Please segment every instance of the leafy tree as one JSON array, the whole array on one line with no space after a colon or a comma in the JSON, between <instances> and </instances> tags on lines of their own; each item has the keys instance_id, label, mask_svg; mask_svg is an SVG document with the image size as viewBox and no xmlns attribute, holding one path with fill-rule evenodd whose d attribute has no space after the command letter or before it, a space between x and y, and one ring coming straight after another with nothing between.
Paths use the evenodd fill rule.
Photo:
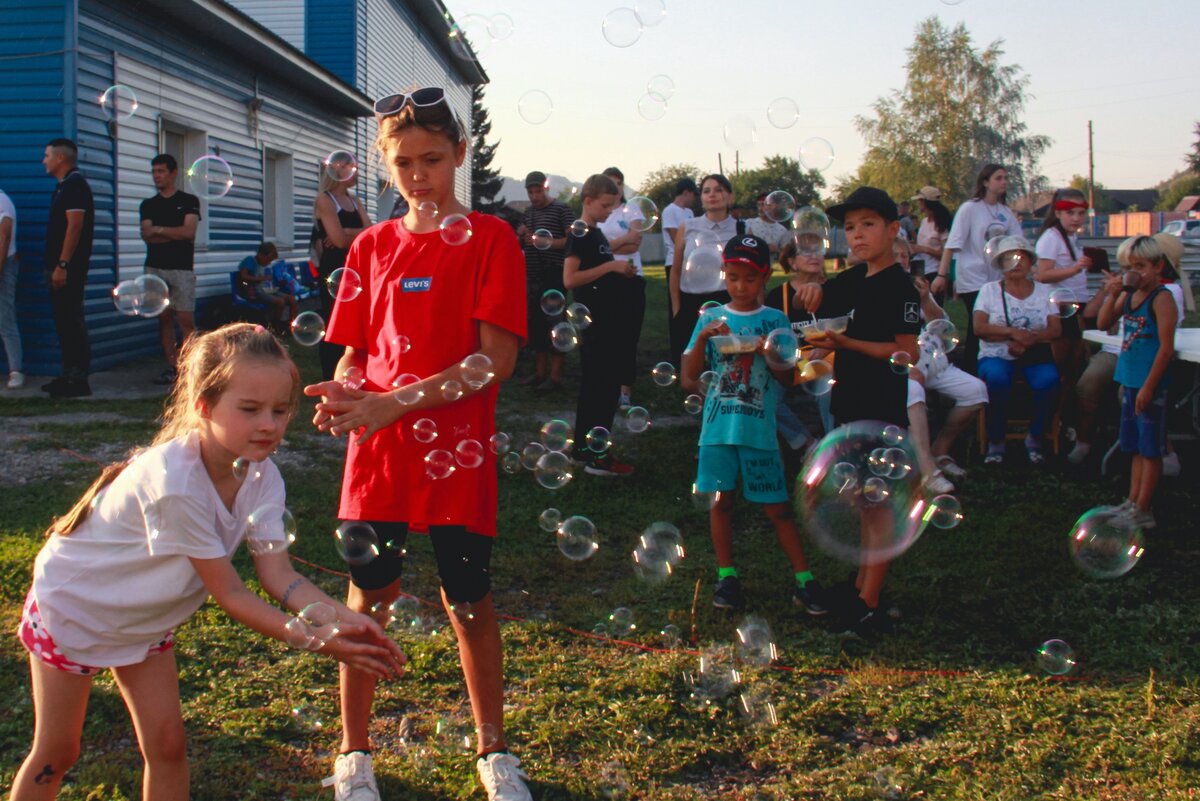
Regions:
<instances>
[{"instance_id":1,"label":"leafy tree","mask_svg":"<svg viewBox=\"0 0 1200 801\"><path fill-rule=\"evenodd\" d=\"M1194 128L1196 139L1192 146L1192 151L1185 156L1185 161L1192 172L1200 173L1200 122L1196 122Z\"/></svg>"},{"instance_id":2,"label":"leafy tree","mask_svg":"<svg viewBox=\"0 0 1200 801\"><path fill-rule=\"evenodd\" d=\"M582 215L582 196L576 187L565 187L558 195L556 199L562 202L572 209L575 217L578 218Z\"/></svg>"},{"instance_id":3,"label":"leafy tree","mask_svg":"<svg viewBox=\"0 0 1200 801\"><path fill-rule=\"evenodd\" d=\"M986 162L1003 163L1009 175L1010 197L1042 189L1046 182L1037 172L1037 162L1050 143L1049 137L1029 134L1022 119L1029 79L1017 65L1004 64L1000 39L980 51L963 23L948 30L935 15L920 22L908 52L906 85L875 102L873 115L856 117L855 124L869 146L862 165L849 183L876 185L902 198L924 185L937 185L952 204L970 196L978 169Z\"/></svg>"},{"instance_id":4,"label":"leafy tree","mask_svg":"<svg viewBox=\"0 0 1200 801\"><path fill-rule=\"evenodd\" d=\"M1200 173L1194 172L1185 172L1175 176L1159 188L1159 199L1155 209L1161 211L1172 211L1186 197L1192 195L1200 195Z\"/></svg>"},{"instance_id":5,"label":"leafy tree","mask_svg":"<svg viewBox=\"0 0 1200 801\"><path fill-rule=\"evenodd\" d=\"M699 168L692 164L673 164L662 166L649 174L638 189L638 194L647 197L653 201L660 211L674 200L674 189L678 181L683 178L690 178L698 183L702 174ZM698 204L692 211L700 212Z\"/></svg>"},{"instance_id":6,"label":"leafy tree","mask_svg":"<svg viewBox=\"0 0 1200 801\"><path fill-rule=\"evenodd\" d=\"M1104 214L1117 212L1116 204L1110 196L1106 187L1101 182L1095 182L1093 189L1093 202L1097 214ZM1087 177L1080 175L1074 175L1067 186L1083 191L1086 196L1088 190Z\"/></svg>"},{"instance_id":7,"label":"leafy tree","mask_svg":"<svg viewBox=\"0 0 1200 801\"><path fill-rule=\"evenodd\" d=\"M826 185L824 179L817 170L805 171L797 160L780 155L766 157L761 168L742 171L731 178L735 200L741 206L754 209L754 201L757 196L777 190L784 190L792 195L798 206L810 205L818 199L820 189Z\"/></svg>"},{"instance_id":8,"label":"leafy tree","mask_svg":"<svg viewBox=\"0 0 1200 801\"><path fill-rule=\"evenodd\" d=\"M471 158L472 169L471 190L471 206L473 210L496 215L505 204L504 197L496 197L503 185L503 178L498 170L491 167L499 142L488 144L486 140L492 129L488 113L483 104L484 88L480 85L473 85L472 90L472 102L471 123L472 135Z\"/></svg>"}]
</instances>

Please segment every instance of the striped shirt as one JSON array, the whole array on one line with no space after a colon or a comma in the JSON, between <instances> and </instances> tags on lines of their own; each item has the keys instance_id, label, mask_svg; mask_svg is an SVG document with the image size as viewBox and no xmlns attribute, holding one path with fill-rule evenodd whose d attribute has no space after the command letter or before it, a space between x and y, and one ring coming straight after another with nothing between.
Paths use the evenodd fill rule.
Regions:
<instances>
[{"instance_id":1,"label":"striped shirt","mask_svg":"<svg viewBox=\"0 0 1200 801\"><path fill-rule=\"evenodd\" d=\"M575 218L574 214L570 207L558 200L553 200L543 208L528 207L522 217L522 224L530 235L540 229L548 230L555 240L568 236L569 229ZM524 247L524 252L527 275L544 275L555 271L561 277L566 250L550 248L542 251L530 244Z\"/></svg>"}]
</instances>

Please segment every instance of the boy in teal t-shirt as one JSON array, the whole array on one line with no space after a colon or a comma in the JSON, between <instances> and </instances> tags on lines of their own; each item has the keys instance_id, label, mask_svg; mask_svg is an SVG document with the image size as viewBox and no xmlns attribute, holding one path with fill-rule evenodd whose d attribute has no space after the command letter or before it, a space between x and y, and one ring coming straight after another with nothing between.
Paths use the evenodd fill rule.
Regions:
<instances>
[{"instance_id":1,"label":"boy in teal t-shirt","mask_svg":"<svg viewBox=\"0 0 1200 801\"><path fill-rule=\"evenodd\" d=\"M732 556L732 512L739 475L746 500L763 505L795 574L793 601L812 615L826 614L821 588L809 571L800 536L788 499L783 465L776 437L775 409L784 391L780 382L792 383L794 372L791 367L779 370L769 367L761 352L767 334L779 328L791 330L787 315L759 303L770 268L769 246L754 236L737 235L726 244L723 253L725 281L731 302L702 312L683 356L682 377L685 390L694 391L706 366L719 376L708 389L703 413L696 493L717 493L710 514L711 533L718 566L718 579L712 603L718 608L739 609L745 600Z\"/></svg>"}]
</instances>

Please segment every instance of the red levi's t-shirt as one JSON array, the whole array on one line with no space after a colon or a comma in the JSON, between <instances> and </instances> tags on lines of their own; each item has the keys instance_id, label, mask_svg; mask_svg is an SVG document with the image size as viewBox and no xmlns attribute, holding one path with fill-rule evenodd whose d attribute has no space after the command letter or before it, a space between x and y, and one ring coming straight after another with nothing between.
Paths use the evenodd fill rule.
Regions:
<instances>
[{"instance_id":1,"label":"red levi's t-shirt","mask_svg":"<svg viewBox=\"0 0 1200 801\"><path fill-rule=\"evenodd\" d=\"M438 231L419 235L407 231L399 219L382 222L361 233L350 247L345 266L357 270L364 288L354 300L336 302L325 340L367 352L364 390L391 391L393 379L408 372L423 379L457 363L480 348L479 323L484 321L517 335L524 342L526 335L525 284L523 255L512 228L496 217L473 212L469 218L474 232L466 245L446 245ZM497 475L488 442L495 430L494 414L498 387L495 383L468 399L406 414L359 446L352 435L348 444L339 511L341 519L405 522L418 532L432 525L461 525L473 533L496 536ZM469 469L459 464L448 478L433 479L426 472L425 456L435 449L454 453L459 443L470 438L481 443L486 455L481 466ZM413 423L425 417L436 423L436 438L426 444L413 437ZM400 337L406 337L409 347L404 353Z\"/></svg>"}]
</instances>

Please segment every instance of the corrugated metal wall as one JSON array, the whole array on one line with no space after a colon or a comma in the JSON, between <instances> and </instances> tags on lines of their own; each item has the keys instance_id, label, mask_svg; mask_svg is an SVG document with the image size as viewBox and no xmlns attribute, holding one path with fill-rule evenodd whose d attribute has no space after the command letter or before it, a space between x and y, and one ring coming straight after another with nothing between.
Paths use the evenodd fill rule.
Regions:
<instances>
[{"instance_id":1,"label":"corrugated metal wall","mask_svg":"<svg viewBox=\"0 0 1200 801\"><path fill-rule=\"evenodd\" d=\"M304 53L349 84L357 86L356 55L354 48L355 31L357 26L358 0L306 0L305 17L305 38Z\"/></svg>"},{"instance_id":2,"label":"corrugated metal wall","mask_svg":"<svg viewBox=\"0 0 1200 801\"><path fill-rule=\"evenodd\" d=\"M237 8L302 52L305 50L305 0L227 0L229 4Z\"/></svg>"}]
</instances>

